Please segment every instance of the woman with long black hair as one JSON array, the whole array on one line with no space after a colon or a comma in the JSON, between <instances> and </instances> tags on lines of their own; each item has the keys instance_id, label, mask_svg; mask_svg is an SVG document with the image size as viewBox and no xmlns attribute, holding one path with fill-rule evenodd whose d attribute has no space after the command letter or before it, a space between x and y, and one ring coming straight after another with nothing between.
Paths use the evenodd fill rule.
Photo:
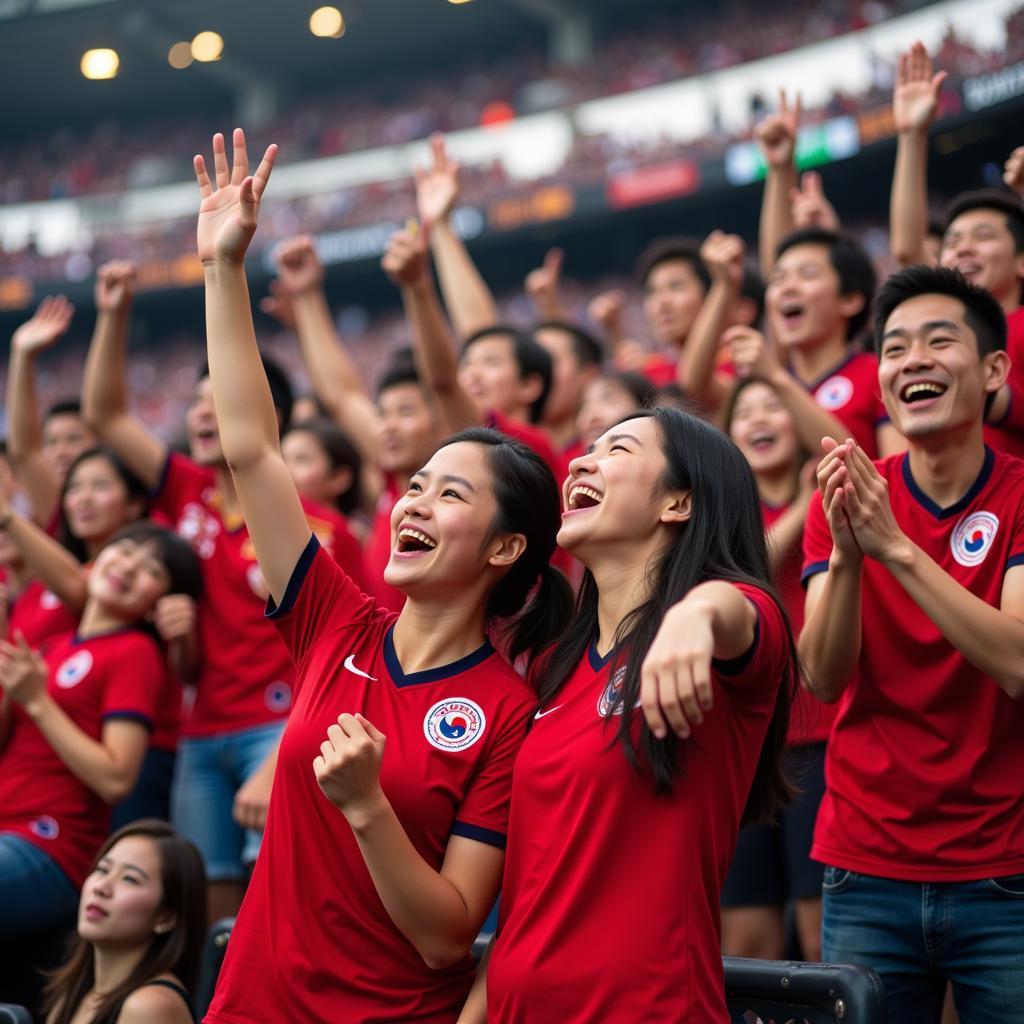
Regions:
<instances>
[{"instance_id":1,"label":"woman with long black hair","mask_svg":"<svg viewBox=\"0 0 1024 1024\"><path fill-rule=\"evenodd\" d=\"M563 492L563 521L558 542L586 566L576 619L535 672L540 705L516 763L499 929L487 971L487 1021L557 1020L561 1023L727 1021L720 950L719 895L742 821L769 817L789 796L780 762L797 671L793 638L783 609L774 594L754 478L736 446L714 427L675 409L659 408L629 416L599 437L588 453L572 461ZM463 1021L480 1011L468 1005Z\"/></svg>"}]
</instances>

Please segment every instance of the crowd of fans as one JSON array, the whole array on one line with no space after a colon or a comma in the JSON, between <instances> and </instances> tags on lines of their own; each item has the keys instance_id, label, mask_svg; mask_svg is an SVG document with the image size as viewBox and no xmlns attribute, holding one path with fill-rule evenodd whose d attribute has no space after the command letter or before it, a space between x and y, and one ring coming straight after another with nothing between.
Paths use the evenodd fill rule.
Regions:
<instances>
[{"instance_id":1,"label":"crowd of fans","mask_svg":"<svg viewBox=\"0 0 1024 1024\"><path fill-rule=\"evenodd\" d=\"M193 225L206 295L206 350L170 348L128 364L135 263L110 260L95 275L96 323L80 380L38 361L67 331L75 312L63 297L48 297L12 338L0 518L7 624L0 663L0 965L29 980L20 943L34 931L78 928L72 956L48 985L47 1021L187 1021L201 917L238 916L207 1021L358 1020L533 1021L724 1020L721 954L782 958L788 906L804 959L860 964L880 975L891 1020L1013 1021L1024 1003L1024 762L1024 377L1024 146L1007 153L1003 187L955 196L940 225L929 220L926 156L947 75L919 43L900 56L890 94L898 142L888 229L846 234L817 174L795 171L800 109L788 96L754 131L767 167L756 249L737 235L655 239L639 256L635 297L610 279L598 289L571 284L556 247L525 280L523 295L498 303L452 224L463 176L435 134L429 164L408 186L416 218L391 237L381 263L403 312L373 332L330 310L321 261L308 233L283 240L264 309L283 330L260 350L249 306L245 254L271 215L276 146L250 164L243 131L214 136L212 164L195 158L199 214ZM479 967L467 953L501 890L496 940ZM166 399L174 387L190 392L185 408Z\"/></svg>"}]
</instances>

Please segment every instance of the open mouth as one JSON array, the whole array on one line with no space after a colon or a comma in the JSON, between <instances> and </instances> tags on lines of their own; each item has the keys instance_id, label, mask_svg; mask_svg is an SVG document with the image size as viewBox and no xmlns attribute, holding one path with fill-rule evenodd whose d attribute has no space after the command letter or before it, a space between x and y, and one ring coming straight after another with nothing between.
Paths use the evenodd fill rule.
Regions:
<instances>
[{"instance_id":1,"label":"open mouth","mask_svg":"<svg viewBox=\"0 0 1024 1024\"><path fill-rule=\"evenodd\" d=\"M407 554L431 551L436 548L437 542L424 532L414 528L406 526L401 528L398 533L396 549L398 553Z\"/></svg>"},{"instance_id":2,"label":"open mouth","mask_svg":"<svg viewBox=\"0 0 1024 1024\"><path fill-rule=\"evenodd\" d=\"M786 327L791 329L799 325L803 320L805 313L805 309L801 304L793 302L786 302L781 304L780 309L780 314Z\"/></svg>"},{"instance_id":3,"label":"open mouth","mask_svg":"<svg viewBox=\"0 0 1024 1024\"><path fill-rule=\"evenodd\" d=\"M946 392L947 387L936 382L924 381L908 383L901 389L900 400L904 403L910 405L939 398Z\"/></svg>"},{"instance_id":4,"label":"open mouth","mask_svg":"<svg viewBox=\"0 0 1024 1024\"><path fill-rule=\"evenodd\" d=\"M955 269L965 277L972 280L981 273L983 269L981 265L974 261L963 260L955 265Z\"/></svg>"},{"instance_id":5,"label":"open mouth","mask_svg":"<svg viewBox=\"0 0 1024 1024\"><path fill-rule=\"evenodd\" d=\"M584 485L575 485L569 493L568 502L568 510L575 511L597 507L602 502L602 495L594 489Z\"/></svg>"},{"instance_id":6,"label":"open mouth","mask_svg":"<svg viewBox=\"0 0 1024 1024\"><path fill-rule=\"evenodd\" d=\"M771 448L777 440L776 435L767 432L755 434L751 438L749 444L756 451L763 451Z\"/></svg>"}]
</instances>

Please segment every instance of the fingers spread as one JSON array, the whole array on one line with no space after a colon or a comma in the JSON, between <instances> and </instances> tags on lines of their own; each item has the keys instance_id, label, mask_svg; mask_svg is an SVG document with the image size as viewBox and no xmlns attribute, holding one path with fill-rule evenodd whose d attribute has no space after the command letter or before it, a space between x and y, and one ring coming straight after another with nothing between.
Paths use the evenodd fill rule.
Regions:
<instances>
[{"instance_id":1,"label":"fingers spread","mask_svg":"<svg viewBox=\"0 0 1024 1024\"><path fill-rule=\"evenodd\" d=\"M231 179L231 184L239 185L248 176L249 168L247 152L243 129L237 128L233 132L233 149Z\"/></svg>"}]
</instances>

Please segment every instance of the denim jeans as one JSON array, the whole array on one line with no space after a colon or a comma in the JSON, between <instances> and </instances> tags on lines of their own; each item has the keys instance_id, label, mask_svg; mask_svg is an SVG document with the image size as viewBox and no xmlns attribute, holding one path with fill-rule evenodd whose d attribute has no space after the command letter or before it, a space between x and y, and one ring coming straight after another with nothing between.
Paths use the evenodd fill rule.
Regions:
<instances>
[{"instance_id":1,"label":"denim jeans","mask_svg":"<svg viewBox=\"0 0 1024 1024\"><path fill-rule=\"evenodd\" d=\"M0 832L0 940L73 923L77 914L79 894L66 875L48 855L28 840L17 834Z\"/></svg>"},{"instance_id":2,"label":"denim jeans","mask_svg":"<svg viewBox=\"0 0 1024 1024\"><path fill-rule=\"evenodd\" d=\"M895 881L826 866L823 887L823 957L826 962L861 964L877 972L886 988L889 1021L893 1024L940 1024L946 981L951 982L961 1024L1000 1024L1021 1021L1024 1010L1024 875L955 883L926 883Z\"/></svg>"}]
</instances>

